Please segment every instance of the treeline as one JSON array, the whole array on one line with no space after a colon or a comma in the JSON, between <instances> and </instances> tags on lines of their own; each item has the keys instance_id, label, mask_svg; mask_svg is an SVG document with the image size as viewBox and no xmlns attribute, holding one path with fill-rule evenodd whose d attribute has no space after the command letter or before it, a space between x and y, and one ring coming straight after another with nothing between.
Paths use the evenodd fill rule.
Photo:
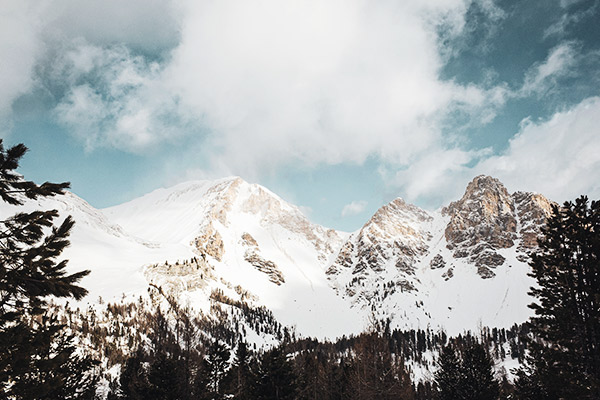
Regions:
<instances>
[{"instance_id":1,"label":"treeline","mask_svg":"<svg viewBox=\"0 0 600 400\"><path fill-rule=\"evenodd\" d=\"M74 332L79 332L80 342L90 344L86 347L89 357L102 360L105 389L98 392L110 399L203 399L228 398L361 399L431 399L441 390L437 374L447 366L441 365L442 354L450 348L458 355L466 354L475 347L484 349L486 356L473 370L486 372L490 381L497 386L497 395L506 398L513 392L507 371L494 367L506 358L523 360L527 349L528 325L516 325L509 329L484 329L476 334L467 333L450 338L442 331L420 330L391 330L389 321L374 325L370 331L357 336L342 337L333 342L299 337L279 324L268 310L230 299L218 290L211 297L211 312L206 315L179 306L176 301L154 289L145 301L142 297L135 303L106 304L102 311L56 309L62 321ZM250 336L264 340L263 345L249 344L245 341ZM115 378L114 366L121 369ZM462 371L459 376L469 376Z\"/></svg>"}]
</instances>

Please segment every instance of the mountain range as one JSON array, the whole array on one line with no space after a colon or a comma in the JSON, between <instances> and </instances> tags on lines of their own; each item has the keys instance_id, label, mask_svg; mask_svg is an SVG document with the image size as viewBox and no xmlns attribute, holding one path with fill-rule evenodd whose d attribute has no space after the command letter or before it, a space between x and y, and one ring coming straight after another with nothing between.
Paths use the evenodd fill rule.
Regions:
<instances>
[{"instance_id":1,"label":"mountain range","mask_svg":"<svg viewBox=\"0 0 600 400\"><path fill-rule=\"evenodd\" d=\"M377 321L386 321L394 328L443 329L451 335L485 326L506 328L525 321L531 314L528 289L536 283L529 275L528 259L552 205L543 195L525 192L509 193L501 182L489 176L478 176L469 183L462 198L436 211L425 211L398 198L383 206L357 231L349 233L329 229L313 223L296 207L260 185L250 184L237 177L208 181L186 182L167 189L160 189L118 206L98 210L72 193L36 201L29 201L22 207L2 205L0 213L4 217L19 211L58 209L61 216L72 215L76 223L71 235L71 245L64 254L71 272L88 269L92 272L81 283L90 293L83 301L92 305L119 298L145 296L151 284L199 311L210 312L211 295L217 291L233 299L268 308L280 322L304 336L331 338L361 332Z\"/></svg>"}]
</instances>

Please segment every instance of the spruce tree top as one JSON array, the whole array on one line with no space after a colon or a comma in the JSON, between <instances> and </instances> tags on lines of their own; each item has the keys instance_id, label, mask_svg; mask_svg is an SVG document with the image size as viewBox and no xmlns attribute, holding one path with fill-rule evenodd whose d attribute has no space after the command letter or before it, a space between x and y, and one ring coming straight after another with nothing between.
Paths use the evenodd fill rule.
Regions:
<instances>
[{"instance_id":1,"label":"spruce tree top","mask_svg":"<svg viewBox=\"0 0 600 400\"><path fill-rule=\"evenodd\" d=\"M58 217L58 210L20 213L0 221L0 323L14 320L23 313L37 314L41 312L46 296L82 298L87 294L86 290L75 283L90 272L84 271L67 275L66 270L67 260L56 260L69 244L67 238L74 223L71 217L67 217L59 226L54 226L54 219ZM69 183L45 183L38 185L31 181L25 180L22 175L15 171L28 148L21 143L6 150L0 138L0 200L12 205L22 205L26 199L35 199L63 194Z\"/></svg>"}]
</instances>

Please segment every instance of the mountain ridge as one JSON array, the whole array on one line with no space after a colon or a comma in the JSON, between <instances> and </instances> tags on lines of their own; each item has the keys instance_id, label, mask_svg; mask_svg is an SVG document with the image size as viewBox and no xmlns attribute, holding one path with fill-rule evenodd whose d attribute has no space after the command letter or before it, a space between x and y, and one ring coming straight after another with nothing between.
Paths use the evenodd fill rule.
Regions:
<instances>
[{"instance_id":1,"label":"mountain ridge","mask_svg":"<svg viewBox=\"0 0 600 400\"><path fill-rule=\"evenodd\" d=\"M61 215L74 212L76 221L71 248L65 255L74 269L89 268L93 273L82 283L90 287L89 302L96 297L114 298L122 291L132 296L144 295L149 284L165 286L183 301L205 312L209 310L211 292L217 290L234 299L244 299L269 308L284 325L294 326L302 335L331 338L364 330L372 320L388 320L394 328L440 328L453 333L483 325L505 327L527 320L530 315L528 290L534 283L528 275L527 257L535 248L535 240L552 204L542 195L526 192L509 193L501 182L491 177L478 176L468 185L462 198L439 210L428 212L397 198L378 209L361 228L352 233L339 232L310 222L299 209L262 186L248 183L237 177L182 183L171 188L156 190L137 199L103 210L96 210L84 201L71 194L27 206L60 208Z\"/></svg>"}]
</instances>

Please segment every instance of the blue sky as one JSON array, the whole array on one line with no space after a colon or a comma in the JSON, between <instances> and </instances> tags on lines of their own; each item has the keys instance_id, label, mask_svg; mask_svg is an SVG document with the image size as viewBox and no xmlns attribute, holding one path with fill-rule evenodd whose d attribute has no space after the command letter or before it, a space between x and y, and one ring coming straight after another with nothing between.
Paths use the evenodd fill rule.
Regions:
<instances>
[{"instance_id":1,"label":"blue sky","mask_svg":"<svg viewBox=\"0 0 600 400\"><path fill-rule=\"evenodd\" d=\"M316 223L349 231L359 228L377 208L398 196L432 210L460 197L471 178L482 173L498 177L511 190L538 191L559 202L584 194L600 198L600 67L600 3L587 0L493 1L434 0L369 2L357 0L283 2L278 0L244 1L133 0L125 3L116 0L81 2L74 0L8 1L0 5L0 134L6 144L24 143L30 148L20 172L37 181L71 181L73 191L98 208L121 203L159 187L193 179L209 179L234 175L263 185L298 206Z\"/></svg>"}]
</instances>

